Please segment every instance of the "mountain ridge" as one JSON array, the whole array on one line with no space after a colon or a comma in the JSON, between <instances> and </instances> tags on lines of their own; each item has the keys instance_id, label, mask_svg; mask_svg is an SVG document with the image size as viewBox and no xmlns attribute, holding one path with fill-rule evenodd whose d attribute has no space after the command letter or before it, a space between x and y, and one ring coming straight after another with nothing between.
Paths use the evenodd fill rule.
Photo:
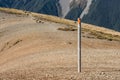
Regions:
<instances>
[{"instance_id":1,"label":"mountain ridge","mask_svg":"<svg viewBox=\"0 0 120 80\"><path fill-rule=\"evenodd\" d=\"M105 27L111 29L118 31L120 31L120 20L119 22L120 16L119 17L120 12L120 9L119 0L110 0L112 1L105 0L107 1L103 0L71 0L67 1L61 0L30 0L31 1L27 0L19 0L21 1L17 0L13 1L14 0L0 0L0 7L2 7L15 8L24 10L31 11L35 12L40 13L51 15L57 16L68 19L77 20L78 17L82 16L82 20L83 22L92 24Z\"/></svg>"}]
</instances>

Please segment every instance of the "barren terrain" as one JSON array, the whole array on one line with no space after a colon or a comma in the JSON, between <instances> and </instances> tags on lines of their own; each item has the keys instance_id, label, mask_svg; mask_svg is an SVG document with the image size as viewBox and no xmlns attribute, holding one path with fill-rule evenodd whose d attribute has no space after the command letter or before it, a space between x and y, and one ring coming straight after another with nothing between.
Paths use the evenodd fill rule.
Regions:
<instances>
[{"instance_id":1,"label":"barren terrain","mask_svg":"<svg viewBox=\"0 0 120 80\"><path fill-rule=\"evenodd\" d=\"M20 15L5 13L1 11L0 14L0 80L120 80L120 41L118 40L104 39L105 38L100 39L96 37L96 35L89 34L89 31L84 30L82 33L82 71L81 73L77 73L77 31L66 31L58 30L58 28L65 27L70 27L69 25L48 21L41 19L37 20L30 14L29 16L25 15ZM82 26L88 29L100 31L114 35L116 35L120 36L120 33L114 31L83 23Z\"/></svg>"}]
</instances>

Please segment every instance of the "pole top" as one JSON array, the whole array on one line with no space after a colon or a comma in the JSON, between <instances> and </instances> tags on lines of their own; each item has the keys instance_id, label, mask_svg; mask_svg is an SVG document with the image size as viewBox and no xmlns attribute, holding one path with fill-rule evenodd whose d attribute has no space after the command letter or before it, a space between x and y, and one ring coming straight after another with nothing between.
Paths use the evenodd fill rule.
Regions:
<instances>
[{"instance_id":1,"label":"pole top","mask_svg":"<svg viewBox=\"0 0 120 80\"><path fill-rule=\"evenodd\" d=\"M78 24L80 24L81 23L81 19L79 17L78 19Z\"/></svg>"}]
</instances>

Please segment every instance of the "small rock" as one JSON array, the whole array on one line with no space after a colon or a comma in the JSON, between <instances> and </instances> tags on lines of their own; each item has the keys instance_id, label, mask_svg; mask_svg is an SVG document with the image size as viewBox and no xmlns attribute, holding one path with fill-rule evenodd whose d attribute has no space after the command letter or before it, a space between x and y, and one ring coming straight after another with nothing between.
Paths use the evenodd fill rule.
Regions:
<instances>
[{"instance_id":1,"label":"small rock","mask_svg":"<svg viewBox=\"0 0 120 80\"><path fill-rule=\"evenodd\" d=\"M72 44L72 42L68 42L68 44Z\"/></svg>"}]
</instances>

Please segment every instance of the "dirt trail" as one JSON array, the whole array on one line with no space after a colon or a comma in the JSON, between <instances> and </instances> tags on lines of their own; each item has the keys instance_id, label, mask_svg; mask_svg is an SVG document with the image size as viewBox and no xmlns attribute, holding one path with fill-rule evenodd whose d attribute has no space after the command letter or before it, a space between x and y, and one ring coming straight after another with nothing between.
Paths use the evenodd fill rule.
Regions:
<instances>
[{"instance_id":1,"label":"dirt trail","mask_svg":"<svg viewBox=\"0 0 120 80\"><path fill-rule=\"evenodd\" d=\"M120 78L120 67L119 69L120 63L120 42L116 41L112 41L96 39L92 38L82 37L82 73L78 74L77 71L77 31L64 31L56 30L60 27L67 27L66 25L57 23L42 21L42 23L35 23L37 22L30 17L32 16L18 16L4 13L0 13L0 79L4 79L9 80L13 79L28 80L26 79L35 80L119 80ZM87 26L85 25L83 24L83 26Z\"/></svg>"}]
</instances>

